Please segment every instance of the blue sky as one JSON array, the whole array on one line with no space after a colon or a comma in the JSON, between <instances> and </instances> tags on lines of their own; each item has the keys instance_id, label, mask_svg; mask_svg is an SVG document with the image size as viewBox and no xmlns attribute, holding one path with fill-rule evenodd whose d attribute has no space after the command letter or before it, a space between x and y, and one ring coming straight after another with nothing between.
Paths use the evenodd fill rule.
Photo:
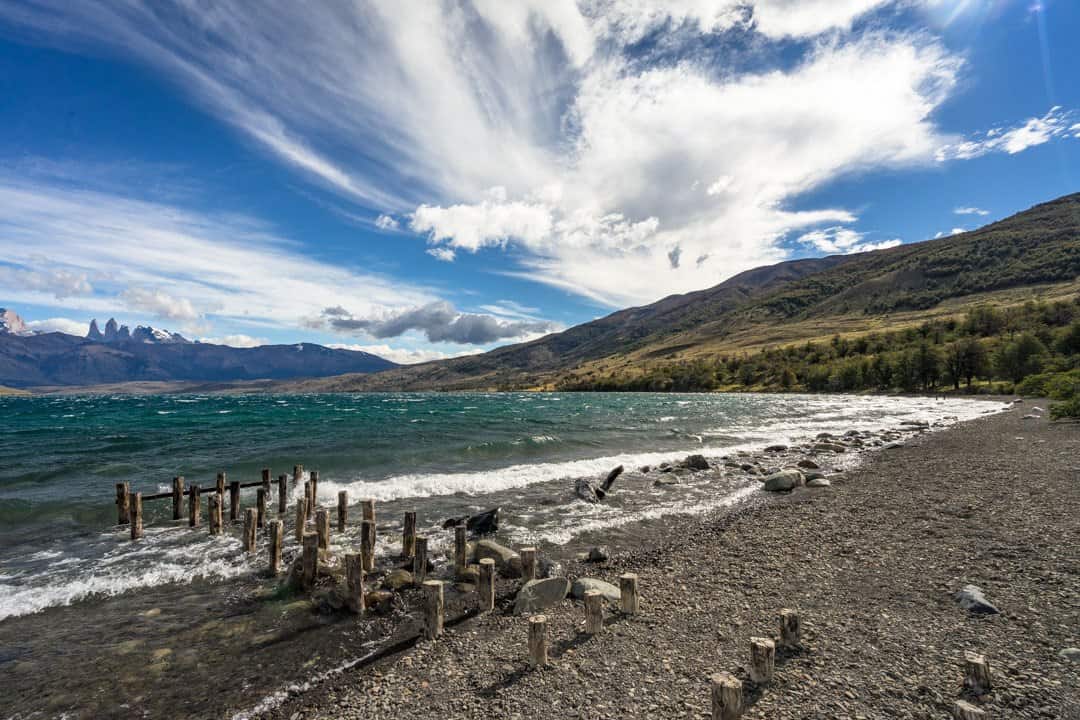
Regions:
<instances>
[{"instance_id":1,"label":"blue sky","mask_svg":"<svg viewBox=\"0 0 1080 720\"><path fill-rule=\"evenodd\" d=\"M614 309L716 284L741 270L790 258L886 247L973 228L1077 189L1080 156L1080 6L1064 0L487 0L333 3L214 3L12 0L0 5L0 305L15 309L36 328L82 332L91 317L179 330L192 337L239 345L303 340L363 348L405 362L480 351L599 317Z\"/></svg>"}]
</instances>

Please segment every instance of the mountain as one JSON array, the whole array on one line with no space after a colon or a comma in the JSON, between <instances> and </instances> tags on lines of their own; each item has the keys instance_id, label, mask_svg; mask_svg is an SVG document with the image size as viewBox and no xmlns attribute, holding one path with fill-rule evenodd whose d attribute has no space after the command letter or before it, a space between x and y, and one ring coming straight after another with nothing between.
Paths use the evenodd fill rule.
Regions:
<instances>
[{"instance_id":1,"label":"mountain","mask_svg":"<svg viewBox=\"0 0 1080 720\"><path fill-rule=\"evenodd\" d=\"M0 335L28 335L33 334L32 330L26 326L21 317L13 311L5 308L0 308Z\"/></svg>"},{"instance_id":2,"label":"mountain","mask_svg":"<svg viewBox=\"0 0 1080 720\"><path fill-rule=\"evenodd\" d=\"M396 367L394 363L366 352L332 349L313 344L277 345L246 348L191 342L176 334L141 326L132 331L110 320L102 334L94 321L86 338L58 333L30 334L0 333L0 384L17 388L40 386L80 386L141 381L190 381L223 382L259 379L283 379L321 377L348 373L369 373ZM5 327L18 327L7 318Z\"/></svg>"},{"instance_id":3,"label":"mountain","mask_svg":"<svg viewBox=\"0 0 1080 720\"><path fill-rule=\"evenodd\" d=\"M567 379L641 368L656 362L670 362L849 334L918 324L930 317L958 315L975 303L1019 303L1032 298L1075 295L1080 286L1080 193L1046 203L980 229L955 236L852 255L790 261L741 273L710 289L667 297L651 305L629 309L526 343L503 347L483 354L404 367L368 376L344 376L286 385L292 389L318 391L466 389L549 387Z\"/></svg>"}]
</instances>

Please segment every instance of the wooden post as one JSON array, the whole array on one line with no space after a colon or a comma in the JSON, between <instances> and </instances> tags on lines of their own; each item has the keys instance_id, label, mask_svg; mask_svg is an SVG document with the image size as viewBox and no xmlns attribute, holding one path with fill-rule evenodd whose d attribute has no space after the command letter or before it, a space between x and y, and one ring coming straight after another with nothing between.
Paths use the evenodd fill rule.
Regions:
<instances>
[{"instance_id":1,"label":"wooden post","mask_svg":"<svg viewBox=\"0 0 1080 720\"><path fill-rule=\"evenodd\" d=\"M306 522L306 499L303 498L298 501L296 511L296 515L295 536L298 543L302 542L305 530Z\"/></svg>"},{"instance_id":2,"label":"wooden post","mask_svg":"<svg viewBox=\"0 0 1080 720\"><path fill-rule=\"evenodd\" d=\"M284 523L280 520L274 520L269 523L269 571L271 576L276 576L280 570L284 529Z\"/></svg>"},{"instance_id":3,"label":"wooden post","mask_svg":"<svg viewBox=\"0 0 1080 720\"><path fill-rule=\"evenodd\" d=\"M364 570L371 571L374 569L374 538L373 525L370 521L364 520L361 524L361 552Z\"/></svg>"},{"instance_id":4,"label":"wooden post","mask_svg":"<svg viewBox=\"0 0 1080 720\"><path fill-rule=\"evenodd\" d=\"M172 496L173 504L173 520L181 520L183 516L184 477L178 476L173 478Z\"/></svg>"},{"instance_id":5,"label":"wooden post","mask_svg":"<svg viewBox=\"0 0 1080 720\"><path fill-rule=\"evenodd\" d=\"M136 492L131 496L130 511L130 521L131 539L136 540L143 537L142 492Z\"/></svg>"},{"instance_id":6,"label":"wooden post","mask_svg":"<svg viewBox=\"0 0 1080 720\"><path fill-rule=\"evenodd\" d=\"M454 563L455 573L459 576L463 574L467 565L467 529L465 524L458 524L454 529L455 544L454 549Z\"/></svg>"},{"instance_id":7,"label":"wooden post","mask_svg":"<svg viewBox=\"0 0 1080 720\"><path fill-rule=\"evenodd\" d=\"M189 527L198 527L201 522L200 493L200 488L198 484L193 484L189 490Z\"/></svg>"},{"instance_id":8,"label":"wooden post","mask_svg":"<svg viewBox=\"0 0 1080 720\"><path fill-rule=\"evenodd\" d=\"M314 533L304 533L302 543L302 578L303 586L308 589L313 588L318 570L318 536Z\"/></svg>"},{"instance_id":9,"label":"wooden post","mask_svg":"<svg viewBox=\"0 0 1080 720\"><path fill-rule=\"evenodd\" d=\"M218 535L222 533L222 511L223 497L220 493L215 493L210 496L208 503L208 524L210 535Z\"/></svg>"},{"instance_id":10,"label":"wooden post","mask_svg":"<svg viewBox=\"0 0 1080 720\"><path fill-rule=\"evenodd\" d=\"M982 709L966 701L958 700L954 704L952 712L954 720L982 720L987 717L987 713Z\"/></svg>"},{"instance_id":11,"label":"wooden post","mask_svg":"<svg viewBox=\"0 0 1080 720\"><path fill-rule=\"evenodd\" d=\"M638 580L638 575L631 573L627 573L620 576L620 589L621 593L620 602L620 606L621 612L627 615L635 615L639 611Z\"/></svg>"},{"instance_id":12,"label":"wooden post","mask_svg":"<svg viewBox=\"0 0 1080 720\"><path fill-rule=\"evenodd\" d=\"M710 678L712 706L712 720L740 720L742 713L742 683L731 674L726 672L714 675Z\"/></svg>"},{"instance_id":13,"label":"wooden post","mask_svg":"<svg viewBox=\"0 0 1080 720\"><path fill-rule=\"evenodd\" d=\"M308 472L311 485L311 490L313 502L317 503L318 500L317 487L319 480L319 472L316 470L312 470Z\"/></svg>"},{"instance_id":14,"label":"wooden post","mask_svg":"<svg viewBox=\"0 0 1080 720\"><path fill-rule=\"evenodd\" d=\"M597 590L589 590L584 593L584 601L586 628L586 633L590 635L595 635L600 633L603 629L603 602L604 598L603 593Z\"/></svg>"},{"instance_id":15,"label":"wooden post","mask_svg":"<svg viewBox=\"0 0 1080 720\"><path fill-rule=\"evenodd\" d=\"M481 612L487 612L494 610L495 592L494 584L495 574L495 561L491 558L484 558L479 561L479 582L478 586L479 602L479 607Z\"/></svg>"},{"instance_id":16,"label":"wooden post","mask_svg":"<svg viewBox=\"0 0 1080 720\"><path fill-rule=\"evenodd\" d=\"M270 468L263 468L261 472L261 480L263 489L267 498L270 496L271 484L271 472Z\"/></svg>"},{"instance_id":17,"label":"wooden post","mask_svg":"<svg viewBox=\"0 0 1080 720\"><path fill-rule=\"evenodd\" d=\"M372 527L374 530L376 524L375 503L375 499L366 499L361 501L362 520L366 520L372 522Z\"/></svg>"},{"instance_id":18,"label":"wooden post","mask_svg":"<svg viewBox=\"0 0 1080 720\"><path fill-rule=\"evenodd\" d=\"M404 524L402 544L402 556L406 558L412 558L415 554L416 532L416 515L415 511L411 511L404 514Z\"/></svg>"},{"instance_id":19,"label":"wooden post","mask_svg":"<svg viewBox=\"0 0 1080 720\"><path fill-rule=\"evenodd\" d=\"M303 470L303 466L298 464L299 465L294 465L293 472L293 482L294 486L298 484L302 480Z\"/></svg>"},{"instance_id":20,"label":"wooden post","mask_svg":"<svg viewBox=\"0 0 1080 720\"><path fill-rule=\"evenodd\" d=\"M537 578L537 551L535 547L527 547L521 549L520 554L522 569L522 579L524 583Z\"/></svg>"},{"instance_id":21,"label":"wooden post","mask_svg":"<svg viewBox=\"0 0 1080 720\"><path fill-rule=\"evenodd\" d=\"M780 647L791 649L796 649L801 646L800 635L800 623L798 614L795 610L787 609L782 609L779 614L780 628Z\"/></svg>"},{"instance_id":22,"label":"wooden post","mask_svg":"<svg viewBox=\"0 0 1080 720\"><path fill-rule=\"evenodd\" d=\"M254 508L249 508L245 510L243 541L243 548L246 553L254 553L256 548L256 533L257 513Z\"/></svg>"},{"instance_id":23,"label":"wooden post","mask_svg":"<svg viewBox=\"0 0 1080 720\"><path fill-rule=\"evenodd\" d=\"M287 500L288 496L287 489L287 484L288 476L284 474L278 476L278 497L279 513L283 513L287 512Z\"/></svg>"},{"instance_id":24,"label":"wooden post","mask_svg":"<svg viewBox=\"0 0 1080 720\"><path fill-rule=\"evenodd\" d=\"M304 486L305 507L307 508L306 513L306 519L310 519L313 515L314 509L314 503L312 495L312 490L310 481L305 481Z\"/></svg>"},{"instance_id":25,"label":"wooden post","mask_svg":"<svg viewBox=\"0 0 1080 720\"><path fill-rule=\"evenodd\" d=\"M125 482L116 483L116 503L118 511L118 525L128 524L130 520L130 499L129 484Z\"/></svg>"},{"instance_id":26,"label":"wooden post","mask_svg":"<svg viewBox=\"0 0 1080 720\"><path fill-rule=\"evenodd\" d=\"M240 520L240 494L241 490L239 481L232 481L229 485L230 507L230 521L234 522Z\"/></svg>"},{"instance_id":27,"label":"wooden post","mask_svg":"<svg viewBox=\"0 0 1080 720\"><path fill-rule=\"evenodd\" d=\"M965 651L964 655L965 661L965 674L964 687L976 696L981 696L990 692L992 686L991 681L990 668L985 656L971 651Z\"/></svg>"},{"instance_id":28,"label":"wooden post","mask_svg":"<svg viewBox=\"0 0 1080 720\"><path fill-rule=\"evenodd\" d=\"M318 541L318 548L324 550L329 549L330 527L329 512L325 509L319 509L316 514L316 520L315 524Z\"/></svg>"},{"instance_id":29,"label":"wooden post","mask_svg":"<svg viewBox=\"0 0 1080 720\"><path fill-rule=\"evenodd\" d=\"M546 666L548 662L547 645L547 626L546 615L535 615L529 618L528 640L529 660L529 665L534 668Z\"/></svg>"},{"instance_id":30,"label":"wooden post","mask_svg":"<svg viewBox=\"0 0 1080 720\"><path fill-rule=\"evenodd\" d=\"M435 580L425 580L423 586L425 601L425 613L424 634L427 639L435 639L443 633L444 610L443 582Z\"/></svg>"},{"instance_id":31,"label":"wooden post","mask_svg":"<svg viewBox=\"0 0 1080 720\"><path fill-rule=\"evenodd\" d=\"M423 583L426 577L427 567L427 538L423 536L417 536L415 540L415 553L413 559L413 575L414 583L419 585Z\"/></svg>"},{"instance_id":32,"label":"wooden post","mask_svg":"<svg viewBox=\"0 0 1080 720\"><path fill-rule=\"evenodd\" d=\"M344 533L346 528L348 512L348 496L347 491L343 490L338 493L337 517L338 523L338 531Z\"/></svg>"},{"instance_id":33,"label":"wooden post","mask_svg":"<svg viewBox=\"0 0 1080 720\"><path fill-rule=\"evenodd\" d=\"M365 608L365 601L363 584L364 572L361 554L350 553L345 555L346 583L346 598L348 606L353 613L362 614Z\"/></svg>"},{"instance_id":34,"label":"wooden post","mask_svg":"<svg viewBox=\"0 0 1080 720\"><path fill-rule=\"evenodd\" d=\"M261 487L257 489L257 501L256 505L257 517L257 527L261 528L264 527L266 516L267 493L265 489Z\"/></svg>"},{"instance_id":35,"label":"wooden post","mask_svg":"<svg viewBox=\"0 0 1080 720\"><path fill-rule=\"evenodd\" d=\"M751 637L750 642L750 658L749 673L751 681L758 684L767 684L772 682L775 662L775 642L769 638Z\"/></svg>"},{"instance_id":36,"label":"wooden post","mask_svg":"<svg viewBox=\"0 0 1080 720\"><path fill-rule=\"evenodd\" d=\"M218 494L223 496L225 491L227 476L226 472L222 471L222 472L217 473L216 480L216 485L215 489Z\"/></svg>"}]
</instances>

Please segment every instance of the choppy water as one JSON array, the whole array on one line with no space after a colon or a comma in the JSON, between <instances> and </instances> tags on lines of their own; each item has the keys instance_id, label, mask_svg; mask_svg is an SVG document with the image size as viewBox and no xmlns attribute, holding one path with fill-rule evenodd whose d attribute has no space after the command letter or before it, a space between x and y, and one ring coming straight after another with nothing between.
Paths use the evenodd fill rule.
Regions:
<instances>
[{"instance_id":1,"label":"choppy water","mask_svg":"<svg viewBox=\"0 0 1080 720\"><path fill-rule=\"evenodd\" d=\"M691 513L733 503L757 491L757 482L740 476L709 475L672 488L658 488L631 473L619 480L614 497L598 506L573 499L573 477L600 475L620 463L631 469L700 452L709 455L807 438L824 431L875 430L913 419L949 422L971 418L1001 407L981 401L839 396L584 394L514 394L384 394L0 398L0 671L13 666L31 676L43 651L53 652L52 644L101 641L93 628L110 598L128 615L174 605L212 607L237 583L258 583L264 557L244 558L236 532L216 537L172 521L170 499L145 504L146 538L133 544L115 523L114 484L122 480L146 494L167 490L175 474L207 488L222 469L234 480L257 481L264 466L276 477L298 464L320 471L319 502L331 507L343 488L354 503L367 496L378 500L380 525L399 523L403 510L418 510L420 526L437 539L447 534L436 530L445 518L495 506L503 507L503 541L558 546L584 534L593 539L672 513ZM138 631L121 624L109 638L118 656L128 652ZM33 637L5 645L5 631L25 620ZM355 544L355 528L333 539L338 548ZM254 489L245 492L244 503L254 503ZM90 623L73 636L73 624ZM290 503L303 492L294 486Z\"/></svg>"}]
</instances>

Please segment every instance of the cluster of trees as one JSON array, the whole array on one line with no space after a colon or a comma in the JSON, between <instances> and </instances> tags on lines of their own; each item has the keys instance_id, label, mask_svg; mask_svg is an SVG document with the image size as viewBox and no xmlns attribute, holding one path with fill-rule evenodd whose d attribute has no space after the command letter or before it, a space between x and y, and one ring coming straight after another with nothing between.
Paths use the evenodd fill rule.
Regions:
<instances>
[{"instance_id":1,"label":"cluster of trees","mask_svg":"<svg viewBox=\"0 0 1080 720\"><path fill-rule=\"evenodd\" d=\"M1009 307L979 306L961 318L935 321L897 331L869 333L856 338L834 337L830 341L764 349L754 354L735 354L635 368L602 376L592 373L570 376L558 387L562 390L629 391L668 391L685 392L727 390L838 392L1021 392L1056 397L1055 412L1080 415L1076 390L1080 383L1069 384L1068 377L1080 377L1080 296L1071 301L1033 302Z\"/></svg>"}]
</instances>

